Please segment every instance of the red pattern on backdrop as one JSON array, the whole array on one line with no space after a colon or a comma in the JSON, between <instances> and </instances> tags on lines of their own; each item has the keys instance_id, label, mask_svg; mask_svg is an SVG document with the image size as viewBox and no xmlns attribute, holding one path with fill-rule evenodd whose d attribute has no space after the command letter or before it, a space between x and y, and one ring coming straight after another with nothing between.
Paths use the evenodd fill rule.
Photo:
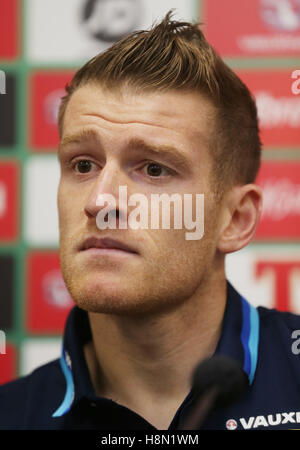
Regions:
<instances>
[{"instance_id":1,"label":"red pattern on backdrop","mask_svg":"<svg viewBox=\"0 0 300 450\"><path fill-rule=\"evenodd\" d=\"M0 385L10 381L14 379L16 375L16 357L17 355L15 347L10 343L6 343L6 353L4 354L0 353Z\"/></svg>"},{"instance_id":2,"label":"red pattern on backdrop","mask_svg":"<svg viewBox=\"0 0 300 450\"><path fill-rule=\"evenodd\" d=\"M63 281L60 269L59 257L58 252L49 252L35 251L27 254L27 274L26 327L31 333L52 334L62 333L67 315L74 303L73 303Z\"/></svg>"},{"instance_id":3,"label":"red pattern on backdrop","mask_svg":"<svg viewBox=\"0 0 300 450\"><path fill-rule=\"evenodd\" d=\"M17 237L19 230L19 225L18 221L20 208L19 205L19 165L14 161L1 161L0 168L0 241L14 241Z\"/></svg>"},{"instance_id":4,"label":"red pattern on backdrop","mask_svg":"<svg viewBox=\"0 0 300 450\"><path fill-rule=\"evenodd\" d=\"M59 142L59 138L57 126L57 120L58 110L61 98L65 93L65 86L72 79L73 72L67 71L58 72L48 71L44 71L31 74L29 85L29 90L31 94L30 109L30 127L29 146L36 151L47 151L51 150L56 151Z\"/></svg>"},{"instance_id":5,"label":"red pattern on backdrop","mask_svg":"<svg viewBox=\"0 0 300 450\"><path fill-rule=\"evenodd\" d=\"M261 168L256 182L262 187L263 193L263 206L261 219L256 234L256 239L273 240L299 240L300 234L300 161L279 161L275 162L264 162Z\"/></svg>"},{"instance_id":6,"label":"red pattern on backdrop","mask_svg":"<svg viewBox=\"0 0 300 450\"><path fill-rule=\"evenodd\" d=\"M16 59L19 55L19 18L20 0L0 0L0 29L1 33L0 46L0 58L6 60L11 60Z\"/></svg>"},{"instance_id":7,"label":"red pattern on backdrop","mask_svg":"<svg viewBox=\"0 0 300 450\"><path fill-rule=\"evenodd\" d=\"M246 56L250 57L257 56L281 56L286 55L299 57L300 51L300 4L299 0L288 0L284 1L276 0L228 0L224 1L218 0L206 0L204 3L204 17L205 33L208 40L222 56L233 57Z\"/></svg>"}]
</instances>

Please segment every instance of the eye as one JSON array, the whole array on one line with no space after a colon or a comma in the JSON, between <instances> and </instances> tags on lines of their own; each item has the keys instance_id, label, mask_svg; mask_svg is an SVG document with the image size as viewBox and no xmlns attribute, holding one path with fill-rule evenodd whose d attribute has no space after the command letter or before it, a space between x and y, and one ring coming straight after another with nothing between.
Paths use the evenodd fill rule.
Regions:
<instances>
[{"instance_id":1,"label":"eye","mask_svg":"<svg viewBox=\"0 0 300 450\"><path fill-rule=\"evenodd\" d=\"M90 173L93 167L93 162L91 161L82 159L76 162L75 161L74 167L77 172L82 173Z\"/></svg>"},{"instance_id":2,"label":"eye","mask_svg":"<svg viewBox=\"0 0 300 450\"><path fill-rule=\"evenodd\" d=\"M152 162L150 163L149 163L145 166L147 175L148 175L151 177L159 177L163 175L168 175L171 173L166 168L157 163Z\"/></svg>"}]
</instances>

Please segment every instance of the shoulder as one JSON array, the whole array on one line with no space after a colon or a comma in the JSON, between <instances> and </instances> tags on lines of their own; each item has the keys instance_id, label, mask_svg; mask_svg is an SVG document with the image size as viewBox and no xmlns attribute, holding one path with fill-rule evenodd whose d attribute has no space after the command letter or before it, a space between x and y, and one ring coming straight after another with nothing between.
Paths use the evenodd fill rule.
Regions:
<instances>
[{"instance_id":1,"label":"shoulder","mask_svg":"<svg viewBox=\"0 0 300 450\"><path fill-rule=\"evenodd\" d=\"M19 429L26 428L33 423L43 425L56 409L64 394L65 386L65 381L60 366L59 360L55 360L42 366L35 370L30 374L0 386L0 429Z\"/></svg>"},{"instance_id":2,"label":"shoulder","mask_svg":"<svg viewBox=\"0 0 300 450\"><path fill-rule=\"evenodd\" d=\"M289 312L282 312L275 309L270 309L263 307L258 307L257 309L260 321L260 334L262 341L268 344L273 344L273 348L275 349L274 345L280 341L281 347L283 346L287 348L295 354L292 348L293 344L295 345L296 341L295 340L300 338L300 315ZM300 352L300 341L298 341L299 347L299 354Z\"/></svg>"},{"instance_id":3,"label":"shoulder","mask_svg":"<svg viewBox=\"0 0 300 450\"><path fill-rule=\"evenodd\" d=\"M265 328L283 327L283 328L291 330L294 329L300 329L300 315L294 313L288 312L284 312L274 309L269 309L265 307L259 306L257 308L262 326Z\"/></svg>"}]
</instances>

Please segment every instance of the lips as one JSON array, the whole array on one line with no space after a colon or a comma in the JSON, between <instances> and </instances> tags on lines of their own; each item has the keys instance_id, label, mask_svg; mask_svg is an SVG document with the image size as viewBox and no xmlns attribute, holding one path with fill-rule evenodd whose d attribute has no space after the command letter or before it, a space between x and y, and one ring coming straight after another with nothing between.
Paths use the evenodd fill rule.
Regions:
<instances>
[{"instance_id":1,"label":"lips","mask_svg":"<svg viewBox=\"0 0 300 450\"><path fill-rule=\"evenodd\" d=\"M128 245L120 241L109 238L100 238L93 236L91 237L90 237L85 240L80 248L81 251L85 251L91 249L112 249L124 251L124 252L137 254L137 251Z\"/></svg>"}]
</instances>

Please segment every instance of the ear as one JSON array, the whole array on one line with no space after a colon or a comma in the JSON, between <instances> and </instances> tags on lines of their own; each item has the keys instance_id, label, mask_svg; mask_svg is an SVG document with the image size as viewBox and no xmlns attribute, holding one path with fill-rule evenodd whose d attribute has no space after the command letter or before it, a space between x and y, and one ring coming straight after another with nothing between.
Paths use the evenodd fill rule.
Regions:
<instances>
[{"instance_id":1,"label":"ear","mask_svg":"<svg viewBox=\"0 0 300 450\"><path fill-rule=\"evenodd\" d=\"M241 186L236 186L229 191L224 198L223 205L222 223L220 228L221 230L218 241L217 249L223 254L234 252L246 246L251 241L255 234L261 213L262 205L262 191L260 187L254 184L248 184Z\"/></svg>"}]
</instances>

